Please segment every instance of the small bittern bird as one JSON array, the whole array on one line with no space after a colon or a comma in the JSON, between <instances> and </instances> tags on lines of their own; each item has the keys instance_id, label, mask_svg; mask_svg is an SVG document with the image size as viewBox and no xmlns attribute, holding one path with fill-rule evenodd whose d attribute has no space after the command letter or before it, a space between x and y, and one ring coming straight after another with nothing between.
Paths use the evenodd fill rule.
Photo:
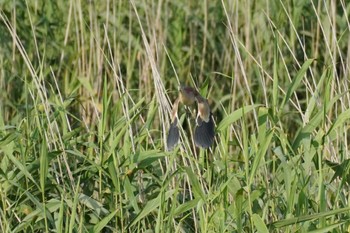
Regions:
<instances>
[{"instance_id":1,"label":"small bittern bird","mask_svg":"<svg viewBox=\"0 0 350 233\"><path fill-rule=\"evenodd\" d=\"M178 118L177 114L179 102L180 102L180 98L177 98L173 105L172 113L171 117L171 121L168 135L167 140L167 148L168 150L172 150L175 147L179 140L179 129L177 123L178 125Z\"/></svg>"},{"instance_id":2,"label":"small bittern bird","mask_svg":"<svg viewBox=\"0 0 350 233\"><path fill-rule=\"evenodd\" d=\"M195 102L195 97L200 94L193 88L182 85L179 88L179 97L174 101L171 117L171 122L167 139L167 148L168 150L172 150L177 144L179 140L178 115L177 115L179 103L181 102L182 104L186 106L190 106L194 104Z\"/></svg>"},{"instance_id":3,"label":"small bittern bird","mask_svg":"<svg viewBox=\"0 0 350 233\"><path fill-rule=\"evenodd\" d=\"M174 103L173 106L171 118L171 122L167 140L167 146L168 150L172 150L175 147L179 140L178 116L177 115L179 105L180 101L184 106L190 106L197 102L198 106L198 114L196 120L196 126L194 136L194 141L196 146L204 148L207 148L211 146L214 140L215 132L214 128L215 128L212 116L209 105L207 99L203 98L194 88L185 86L180 86L179 92L179 96Z\"/></svg>"},{"instance_id":4,"label":"small bittern bird","mask_svg":"<svg viewBox=\"0 0 350 233\"><path fill-rule=\"evenodd\" d=\"M195 97L198 105L198 111L196 121L196 126L194 134L194 141L197 147L208 148L212 145L215 135L215 127L212 114L209 105L208 100L199 95Z\"/></svg>"},{"instance_id":5,"label":"small bittern bird","mask_svg":"<svg viewBox=\"0 0 350 233\"><path fill-rule=\"evenodd\" d=\"M179 96L181 103L185 105L186 106L190 106L194 104L196 99L195 99L199 94L194 88L181 85L179 89Z\"/></svg>"}]
</instances>

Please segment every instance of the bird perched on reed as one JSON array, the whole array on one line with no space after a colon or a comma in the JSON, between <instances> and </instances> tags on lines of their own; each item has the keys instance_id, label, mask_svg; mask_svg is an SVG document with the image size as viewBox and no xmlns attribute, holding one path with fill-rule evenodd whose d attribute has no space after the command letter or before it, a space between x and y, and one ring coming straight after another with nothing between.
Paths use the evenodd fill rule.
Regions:
<instances>
[{"instance_id":1,"label":"bird perched on reed","mask_svg":"<svg viewBox=\"0 0 350 233\"><path fill-rule=\"evenodd\" d=\"M207 99L201 96L194 88L182 85L179 89L179 97L175 101L173 105L172 113L171 118L171 122L167 139L167 149L172 150L177 144L179 140L178 116L177 114L180 103L188 107L197 103L197 110L196 125L193 138L196 146L203 148L209 148L213 143L215 135L215 127L212 115L209 104Z\"/></svg>"}]
</instances>

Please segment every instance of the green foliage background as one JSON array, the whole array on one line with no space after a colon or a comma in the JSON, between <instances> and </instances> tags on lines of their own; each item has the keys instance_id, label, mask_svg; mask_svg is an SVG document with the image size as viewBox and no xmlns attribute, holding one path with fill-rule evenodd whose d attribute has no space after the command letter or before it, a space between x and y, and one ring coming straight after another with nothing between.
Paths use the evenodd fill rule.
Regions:
<instances>
[{"instance_id":1,"label":"green foliage background","mask_svg":"<svg viewBox=\"0 0 350 233\"><path fill-rule=\"evenodd\" d=\"M302 0L280 1L164 1L160 0L142 1L80 1L0 0L0 198L0 232L345 232L349 230L349 173L348 124L350 116L349 103L349 51L350 5L345 1L306 1ZM180 82L195 87L208 99L215 117L217 134L215 145L207 151L196 148L191 140L194 121L181 110L179 114L183 126L180 145L173 151L167 153L165 146L172 101L176 99Z\"/></svg>"}]
</instances>

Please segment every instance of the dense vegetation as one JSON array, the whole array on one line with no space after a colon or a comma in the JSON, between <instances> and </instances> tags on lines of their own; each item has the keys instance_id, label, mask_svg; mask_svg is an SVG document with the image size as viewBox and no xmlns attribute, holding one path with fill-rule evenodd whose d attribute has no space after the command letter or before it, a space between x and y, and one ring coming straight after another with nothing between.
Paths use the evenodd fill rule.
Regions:
<instances>
[{"instance_id":1,"label":"dense vegetation","mask_svg":"<svg viewBox=\"0 0 350 233\"><path fill-rule=\"evenodd\" d=\"M350 4L345 0L333 1L294 0L288 1L135 1L112 0L104 1L22 1L6 0L0 2L0 203L0 232L312 232L344 232L350 230L348 130L350 96L349 92L350 54ZM173 151L165 151L165 145L172 102L176 99L179 83L195 87L208 98L216 123L216 144L209 150L195 148L192 139L194 120L183 109L179 114L183 126L180 145Z\"/></svg>"}]
</instances>

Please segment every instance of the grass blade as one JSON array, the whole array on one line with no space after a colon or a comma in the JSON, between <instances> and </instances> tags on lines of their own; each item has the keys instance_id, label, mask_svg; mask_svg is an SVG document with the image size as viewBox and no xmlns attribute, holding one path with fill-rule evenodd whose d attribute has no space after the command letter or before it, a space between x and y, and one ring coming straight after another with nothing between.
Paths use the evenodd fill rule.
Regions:
<instances>
[{"instance_id":1,"label":"grass blade","mask_svg":"<svg viewBox=\"0 0 350 233\"><path fill-rule=\"evenodd\" d=\"M252 111L254 109L262 106L264 105L259 104L255 104L253 105L245 106L236 110L232 113L228 115L219 123L217 127L217 131L221 131L225 130L228 126L235 122L246 114Z\"/></svg>"}]
</instances>

